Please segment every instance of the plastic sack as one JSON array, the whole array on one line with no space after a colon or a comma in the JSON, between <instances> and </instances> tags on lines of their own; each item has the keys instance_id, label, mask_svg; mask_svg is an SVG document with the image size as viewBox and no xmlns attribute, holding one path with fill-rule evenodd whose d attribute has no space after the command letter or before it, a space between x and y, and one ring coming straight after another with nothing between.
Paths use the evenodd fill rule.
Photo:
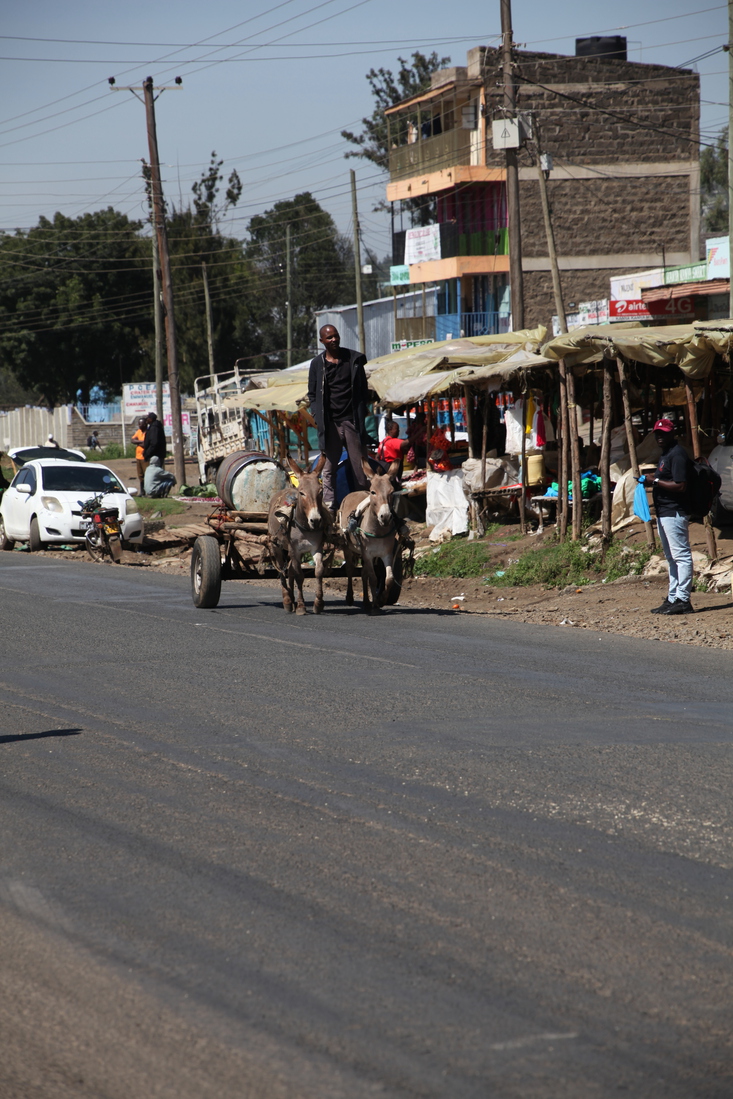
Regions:
<instances>
[{"instance_id":1,"label":"plastic sack","mask_svg":"<svg viewBox=\"0 0 733 1099\"><path fill-rule=\"evenodd\" d=\"M639 483L636 488L634 497L633 514L645 522L650 521L651 516L645 488L643 483Z\"/></svg>"}]
</instances>

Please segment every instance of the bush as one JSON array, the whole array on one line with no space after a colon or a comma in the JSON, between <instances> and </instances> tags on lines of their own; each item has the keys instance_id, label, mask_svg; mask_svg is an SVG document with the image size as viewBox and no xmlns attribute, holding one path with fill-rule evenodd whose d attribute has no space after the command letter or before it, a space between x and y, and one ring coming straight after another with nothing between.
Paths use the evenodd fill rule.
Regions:
<instances>
[{"instance_id":1,"label":"bush","mask_svg":"<svg viewBox=\"0 0 733 1099\"><path fill-rule=\"evenodd\" d=\"M440 578L463 578L485 576L489 563L489 547L479 540L470 540L459 538L441 546L436 550L430 551L416 560L414 569L415 575L429 576ZM494 533L499 527L497 523L493 528L487 529L488 534Z\"/></svg>"},{"instance_id":2,"label":"bush","mask_svg":"<svg viewBox=\"0 0 733 1099\"><path fill-rule=\"evenodd\" d=\"M627 575L640 575L650 556L648 549L634 550L615 542L610 545L604 558L601 552L590 549L581 542L559 542L529 550L516 562L506 567L501 576L487 577L495 586L518 586L539 585L547 587L563 587L570 584L581 586L603 579L611 581Z\"/></svg>"}]
</instances>

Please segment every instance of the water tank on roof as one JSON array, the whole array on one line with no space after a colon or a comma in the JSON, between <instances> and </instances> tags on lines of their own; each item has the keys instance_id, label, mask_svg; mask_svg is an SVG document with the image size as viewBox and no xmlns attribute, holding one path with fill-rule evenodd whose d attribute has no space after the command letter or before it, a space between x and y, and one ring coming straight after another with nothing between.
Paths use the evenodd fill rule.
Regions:
<instances>
[{"instance_id":1,"label":"water tank on roof","mask_svg":"<svg viewBox=\"0 0 733 1099\"><path fill-rule=\"evenodd\" d=\"M625 36L616 35L612 36L593 36L576 39L576 57L601 57L609 59L627 60L627 40Z\"/></svg>"}]
</instances>

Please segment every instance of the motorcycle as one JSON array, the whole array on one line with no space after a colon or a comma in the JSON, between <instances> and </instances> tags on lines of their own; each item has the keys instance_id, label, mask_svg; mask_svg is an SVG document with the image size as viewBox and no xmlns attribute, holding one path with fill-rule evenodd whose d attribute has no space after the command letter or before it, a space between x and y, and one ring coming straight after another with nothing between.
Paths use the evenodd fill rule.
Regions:
<instances>
[{"instance_id":1,"label":"motorcycle","mask_svg":"<svg viewBox=\"0 0 733 1099\"><path fill-rule=\"evenodd\" d=\"M119 516L119 509L115 507L104 507L103 498L107 493L103 492L87 501L79 501L82 509L81 516L81 525L85 530L85 543L87 551L94 561L101 561L108 555L115 564L120 561L122 553L122 534Z\"/></svg>"}]
</instances>

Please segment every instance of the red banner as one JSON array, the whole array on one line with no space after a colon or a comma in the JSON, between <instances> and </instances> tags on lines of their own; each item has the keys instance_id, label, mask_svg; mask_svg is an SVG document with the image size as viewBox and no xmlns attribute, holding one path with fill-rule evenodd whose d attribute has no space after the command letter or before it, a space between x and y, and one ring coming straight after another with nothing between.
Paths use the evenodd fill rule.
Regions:
<instances>
[{"instance_id":1,"label":"red banner","mask_svg":"<svg viewBox=\"0 0 733 1099\"><path fill-rule=\"evenodd\" d=\"M691 297L661 300L647 302L637 299L610 300L609 305L609 315L611 319L629 318L634 319L653 319L663 317L685 317L694 316L694 305Z\"/></svg>"}]
</instances>

